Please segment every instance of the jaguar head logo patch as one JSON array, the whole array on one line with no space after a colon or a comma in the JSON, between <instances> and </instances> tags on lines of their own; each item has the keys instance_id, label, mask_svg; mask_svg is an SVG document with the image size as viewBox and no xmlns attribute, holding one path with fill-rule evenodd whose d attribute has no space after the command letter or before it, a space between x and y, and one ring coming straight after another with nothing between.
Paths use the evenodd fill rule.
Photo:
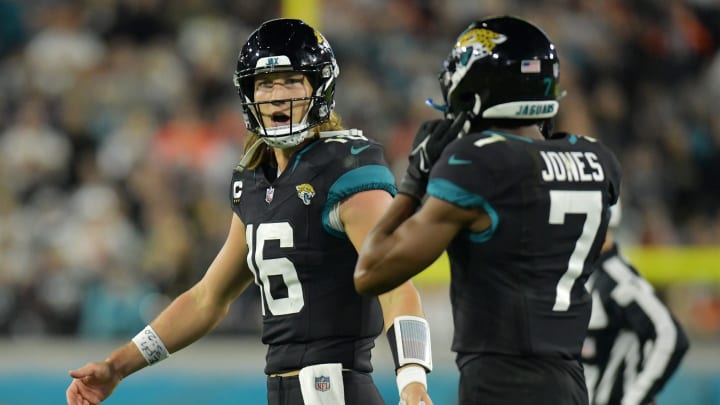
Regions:
<instances>
[{"instance_id":1,"label":"jaguar head logo patch","mask_svg":"<svg viewBox=\"0 0 720 405\"><path fill-rule=\"evenodd\" d=\"M297 195L305 205L310 205L312 199L315 195L315 191L313 186L307 183L304 183L296 186Z\"/></svg>"}]
</instances>

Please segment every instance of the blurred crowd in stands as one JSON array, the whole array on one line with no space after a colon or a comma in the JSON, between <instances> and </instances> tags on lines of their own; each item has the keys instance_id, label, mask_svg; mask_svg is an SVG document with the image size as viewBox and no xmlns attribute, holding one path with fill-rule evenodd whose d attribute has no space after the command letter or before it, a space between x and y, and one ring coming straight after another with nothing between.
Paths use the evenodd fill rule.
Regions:
<instances>
[{"instance_id":1,"label":"blurred crowd in stands","mask_svg":"<svg viewBox=\"0 0 720 405\"><path fill-rule=\"evenodd\" d=\"M280 1L181 0L0 0L0 336L33 335L63 335L93 338L123 338L133 335L173 297L199 279L224 239L230 219L228 190L231 173L241 154L246 133L232 79L237 53L251 31L263 21L281 16ZM397 174L402 172L414 133L420 122L439 115L424 104L428 97L441 101L436 74L455 37L471 20L493 14L515 14L542 25L560 48L562 86L566 91L556 129L595 136L617 152L624 170L622 240L631 245L720 245L720 4L711 0L610 0L320 0L320 28L335 49L341 71L336 95L337 109L346 124L385 144L388 158ZM707 313L686 325L691 334L720 337L720 295L716 286L693 290ZM217 333L256 333L259 320L256 291L251 286Z\"/></svg>"}]
</instances>

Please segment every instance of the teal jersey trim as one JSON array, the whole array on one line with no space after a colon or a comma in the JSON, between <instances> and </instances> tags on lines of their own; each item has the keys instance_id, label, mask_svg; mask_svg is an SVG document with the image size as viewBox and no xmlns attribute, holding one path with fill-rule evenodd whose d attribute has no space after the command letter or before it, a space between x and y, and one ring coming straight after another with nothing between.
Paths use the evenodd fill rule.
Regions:
<instances>
[{"instance_id":1,"label":"teal jersey trim","mask_svg":"<svg viewBox=\"0 0 720 405\"><path fill-rule=\"evenodd\" d=\"M304 148L297 152L294 161L291 171L291 173L294 172L300 161L303 155L306 153L319 142L315 141L314 141L304 147Z\"/></svg>"},{"instance_id":2,"label":"teal jersey trim","mask_svg":"<svg viewBox=\"0 0 720 405\"><path fill-rule=\"evenodd\" d=\"M367 165L351 170L345 173L337 179L330 188L326 202L322 212L322 223L325 230L332 235L339 238L347 239L347 235L330 227L330 212L337 203L350 196L356 193L364 191L377 189L384 190L394 196L397 191L395 184L395 179L393 175L387 167L382 165Z\"/></svg>"},{"instance_id":3,"label":"teal jersey trim","mask_svg":"<svg viewBox=\"0 0 720 405\"><path fill-rule=\"evenodd\" d=\"M481 243L488 241L496 231L499 223L499 216L497 212L486 199L476 194L471 193L451 182L445 179L432 179L429 183L427 189L427 193L434 197L454 204L464 208L482 207L489 216L491 220L491 226L487 229L481 232L469 232L469 238L472 242Z\"/></svg>"},{"instance_id":4,"label":"teal jersey trim","mask_svg":"<svg viewBox=\"0 0 720 405\"><path fill-rule=\"evenodd\" d=\"M486 130L481 132L484 134L487 134L503 136L503 137L517 140L529 143L533 143L533 139L509 133L492 130Z\"/></svg>"}]
</instances>

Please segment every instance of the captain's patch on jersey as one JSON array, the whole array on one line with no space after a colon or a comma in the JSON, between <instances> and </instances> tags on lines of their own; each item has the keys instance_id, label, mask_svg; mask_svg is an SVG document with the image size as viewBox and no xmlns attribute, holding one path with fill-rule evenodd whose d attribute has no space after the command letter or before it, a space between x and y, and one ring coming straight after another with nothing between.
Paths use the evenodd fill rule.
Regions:
<instances>
[{"instance_id":1,"label":"captain's patch on jersey","mask_svg":"<svg viewBox=\"0 0 720 405\"><path fill-rule=\"evenodd\" d=\"M233 198L233 202L235 203L239 202L239 200L242 194L243 183L242 180L238 180L233 183L232 188Z\"/></svg>"},{"instance_id":2,"label":"captain's patch on jersey","mask_svg":"<svg viewBox=\"0 0 720 405\"><path fill-rule=\"evenodd\" d=\"M313 186L307 183L301 184L296 186L298 198L300 198L305 205L310 205L312 199L315 195L315 191Z\"/></svg>"}]
</instances>

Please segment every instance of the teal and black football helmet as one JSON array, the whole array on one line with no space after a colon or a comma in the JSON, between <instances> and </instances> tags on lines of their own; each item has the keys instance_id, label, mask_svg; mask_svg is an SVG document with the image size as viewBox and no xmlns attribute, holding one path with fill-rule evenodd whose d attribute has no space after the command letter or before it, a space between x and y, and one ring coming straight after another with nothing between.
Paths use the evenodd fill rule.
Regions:
<instances>
[{"instance_id":1,"label":"teal and black football helmet","mask_svg":"<svg viewBox=\"0 0 720 405\"><path fill-rule=\"evenodd\" d=\"M331 46L321 33L301 20L284 18L267 21L251 34L239 54L234 79L234 83L241 98L244 117L247 129L256 133L270 146L281 148L296 146L309 136L309 129L328 121L330 114L334 107L334 95L336 79L339 74L339 69ZM298 72L306 75L313 89L313 94L308 97L284 100L291 103L301 101L309 101L309 107L306 114L299 123L292 124L292 116L289 125L267 129L262 122L258 103L254 102L254 82L257 75L273 72Z\"/></svg>"},{"instance_id":2,"label":"teal and black football helmet","mask_svg":"<svg viewBox=\"0 0 720 405\"><path fill-rule=\"evenodd\" d=\"M485 19L471 23L459 36L444 64L439 79L443 96L446 104L444 108L447 118L453 118L463 111L468 112L473 123L489 120L498 120L524 125L534 121L542 125L557 114L559 106L558 99L559 61L555 46L541 29L524 20L508 16Z\"/></svg>"}]
</instances>

